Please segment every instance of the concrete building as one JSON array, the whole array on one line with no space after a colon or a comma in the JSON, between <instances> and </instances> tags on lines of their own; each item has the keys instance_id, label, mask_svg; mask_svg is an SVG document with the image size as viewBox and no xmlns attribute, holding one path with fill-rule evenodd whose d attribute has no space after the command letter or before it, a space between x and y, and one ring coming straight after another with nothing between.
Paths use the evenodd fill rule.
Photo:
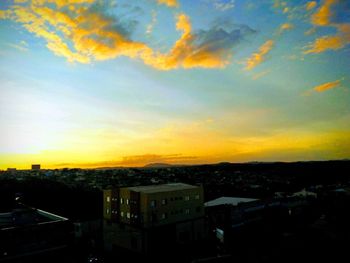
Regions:
<instances>
[{"instance_id":1,"label":"concrete building","mask_svg":"<svg viewBox=\"0 0 350 263\"><path fill-rule=\"evenodd\" d=\"M41 165L39 164L32 164L31 168L32 166L32 170L40 170L41 169Z\"/></svg>"},{"instance_id":2,"label":"concrete building","mask_svg":"<svg viewBox=\"0 0 350 263\"><path fill-rule=\"evenodd\" d=\"M189 185L181 183L175 183L171 184L129 187L104 191L104 216L105 222L104 227L105 239L104 237L106 247L110 249L114 246L144 253L150 253L161 248L165 250L175 246L177 244L187 244L203 238L205 234L203 191L203 187Z\"/></svg>"}]
</instances>

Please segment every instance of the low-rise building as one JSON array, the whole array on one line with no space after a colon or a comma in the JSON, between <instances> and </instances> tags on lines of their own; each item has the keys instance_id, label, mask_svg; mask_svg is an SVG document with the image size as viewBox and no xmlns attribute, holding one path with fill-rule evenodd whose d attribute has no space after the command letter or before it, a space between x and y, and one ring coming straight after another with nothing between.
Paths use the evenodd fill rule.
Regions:
<instances>
[{"instance_id":1,"label":"low-rise building","mask_svg":"<svg viewBox=\"0 0 350 263\"><path fill-rule=\"evenodd\" d=\"M73 239L73 226L68 219L42 210L24 207L22 208L18 208L6 213L0 213L0 262L4 261L9 262L18 260L21 262L29 262L31 256L41 256L51 252L67 250L72 243Z\"/></svg>"},{"instance_id":2,"label":"low-rise building","mask_svg":"<svg viewBox=\"0 0 350 263\"><path fill-rule=\"evenodd\" d=\"M178 244L184 244L193 242L202 239L205 235L205 231L203 197L203 188L200 186L196 186L180 183L174 183L170 184L128 187L104 191L104 217L105 221L104 226L105 243L106 247L111 249L113 246L120 247L143 253L148 253L161 248L168 249Z\"/></svg>"}]
</instances>

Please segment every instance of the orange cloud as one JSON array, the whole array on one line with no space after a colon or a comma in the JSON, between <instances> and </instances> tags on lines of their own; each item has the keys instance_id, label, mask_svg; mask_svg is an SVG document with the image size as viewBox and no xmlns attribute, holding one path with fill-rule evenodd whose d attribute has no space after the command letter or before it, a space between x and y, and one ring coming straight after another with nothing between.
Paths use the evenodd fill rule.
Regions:
<instances>
[{"instance_id":1,"label":"orange cloud","mask_svg":"<svg viewBox=\"0 0 350 263\"><path fill-rule=\"evenodd\" d=\"M203 43L199 46L194 43L197 38L192 32L192 26L189 17L184 14L177 15L176 29L183 32L181 37L176 42L169 52L165 54L154 53L152 50L146 50L140 54L141 59L148 65L150 65L158 69L167 70L181 67L186 68L202 67L203 68L221 68L229 64L231 56L230 56L228 48L222 47L223 48L214 49L216 43Z\"/></svg>"},{"instance_id":2,"label":"orange cloud","mask_svg":"<svg viewBox=\"0 0 350 263\"><path fill-rule=\"evenodd\" d=\"M166 5L170 7L178 7L179 5L177 1L178 0L157 0L158 4L162 4Z\"/></svg>"},{"instance_id":3,"label":"orange cloud","mask_svg":"<svg viewBox=\"0 0 350 263\"><path fill-rule=\"evenodd\" d=\"M309 49L304 52L305 54L314 53L321 53L328 50L337 50L342 48L349 44L350 44L350 23L345 23L347 24L339 24L334 26L337 28L338 33L335 35L329 36L325 36L318 38L310 45Z\"/></svg>"},{"instance_id":4,"label":"orange cloud","mask_svg":"<svg viewBox=\"0 0 350 263\"><path fill-rule=\"evenodd\" d=\"M10 10L0 10L0 19L10 19L12 14L12 11Z\"/></svg>"},{"instance_id":5,"label":"orange cloud","mask_svg":"<svg viewBox=\"0 0 350 263\"><path fill-rule=\"evenodd\" d=\"M248 58L246 62L246 66L245 68L246 70L250 70L254 68L258 65L262 63L266 58L266 56L270 51L274 45L274 41L272 40L268 40L260 47L258 52L252 54L251 57Z\"/></svg>"},{"instance_id":6,"label":"orange cloud","mask_svg":"<svg viewBox=\"0 0 350 263\"><path fill-rule=\"evenodd\" d=\"M337 81L329 82L325 83L317 86L312 89L315 91L320 92L324 92L324 91L338 87L341 85L341 80L335 80Z\"/></svg>"},{"instance_id":7,"label":"orange cloud","mask_svg":"<svg viewBox=\"0 0 350 263\"><path fill-rule=\"evenodd\" d=\"M339 0L325 0L318 10L311 17L311 23L317 26L327 26L336 28L337 32L335 35L322 36L316 39L313 43L309 45L308 49L304 52L305 54L314 53L321 53L328 50L337 50L342 48L349 44L350 44L350 23L338 23L331 21L335 14L332 10L332 8L335 4L339 3Z\"/></svg>"},{"instance_id":8,"label":"orange cloud","mask_svg":"<svg viewBox=\"0 0 350 263\"><path fill-rule=\"evenodd\" d=\"M291 30L294 28L294 25L290 23L285 23L281 25L279 29L279 33L283 33L284 31Z\"/></svg>"},{"instance_id":9,"label":"orange cloud","mask_svg":"<svg viewBox=\"0 0 350 263\"><path fill-rule=\"evenodd\" d=\"M333 13L331 8L334 5L339 1L337 0L325 0L323 4L318 10L318 11L314 13L311 17L311 21L314 25L321 26L327 26L331 24L331 19L334 14Z\"/></svg>"},{"instance_id":10,"label":"orange cloud","mask_svg":"<svg viewBox=\"0 0 350 263\"><path fill-rule=\"evenodd\" d=\"M283 8L283 11L282 11L284 14L289 12L291 10L287 7Z\"/></svg>"},{"instance_id":11,"label":"orange cloud","mask_svg":"<svg viewBox=\"0 0 350 263\"><path fill-rule=\"evenodd\" d=\"M306 3L305 7L307 11L308 11L315 8L317 6L317 2L315 1L310 1Z\"/></svg>"},{"instance_id":12,"label":"orange cloud","mask_svg":"<svg viewBox=\"0 0 350 263\"><path fill-rule=\"evenodd\" d=\"M294 28L294 25L289 23L285 23L281 25L280 29L283 30L289 30Z\"/></svg>"},{"instance_id":13,"label":"orange cloud","mask_svg":"<svg viewBox=\"0 0 350 263\"><path fill-rule=\"evenodd\" d=\"M229 64L231 57L231 47L239 40L235 31L230 32L214 29L208 31L202 30L200 34L193 33L189 17L184 14L179 14L176 18L176 29L183 32L168 53L161 53L153 49L144 43L130 40L114 17L105 15L98 9L85 4L95 0L36 0L28 4L14 6L10 9L0 13L0 17L5 19L9 18L21 24L30 32L46 40L47 46L55 55L64 57L70 62L89 63L95 60L105 60L124 56L135 59L140 59L146 64L160 70L167 70L179 68L192 68L196 67L209 68L221 68Z\"/></svg>"}]
</instances>

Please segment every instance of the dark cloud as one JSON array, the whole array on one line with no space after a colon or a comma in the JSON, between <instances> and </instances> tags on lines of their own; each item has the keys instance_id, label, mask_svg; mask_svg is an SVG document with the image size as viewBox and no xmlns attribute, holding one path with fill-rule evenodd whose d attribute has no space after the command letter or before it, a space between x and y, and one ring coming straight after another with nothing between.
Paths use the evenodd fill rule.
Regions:
<instances>
[{"instance_id":1,"label":"dark cloud","mask_svg":"<svg viewBox=\"0 0 350 263\"><path fill-rule=\"evenodd\" d=\"M84 168L89 167L102 167L125 166L143 166L147 164L154 163L184 164L190 163L199 158L195 156L186 156L179 154L160 155L156 154L146 154L144 155L140 155L124 156L121 160L117 161L112 160L110 161L95 162L87 163L61 163L53 165L56 167L80 167Z\"/></svg>"},{"instance_id":2,"label":"dark cloud","mask_svg":"<svg viewBox=\"0 0 350 263\"><path fill-rule=\"evenodd\" d=\"M117 16L112 12L115 7L108 3L104 1L105 2L97 2L88 7L86 11L87 14L95 14L99 15L109 22L104 28L106 31L117 32L127 38L130 38L131 34L135 31L136 28L139 23L136 17L143 13L143 11L140 7L128 5L122 9L125 11ZM92 26L95 27L99 25L93 25L90 23L86 23L85 27L90 27ZM135 18L132 17L135 16ZM117 7L118 10L118 6Z\"/></svg>"},{"instance_id":3,"label":"dark cloud","mask_svg":"<svg viewBox=\"0 0 350 263\"><path fill-rule=\"evenodd\" d=\"M230 25L231 30L225 29L225 26L227 29L228 23L223 27L216 25L208 30L200 30L194 34L195 39L195 43L197 47L197 49L202 50L204 49L211 52L219 50L229 50L238 43L246 37L257 32L248 26L244 25Z\"/></svg>"}]
</instances>

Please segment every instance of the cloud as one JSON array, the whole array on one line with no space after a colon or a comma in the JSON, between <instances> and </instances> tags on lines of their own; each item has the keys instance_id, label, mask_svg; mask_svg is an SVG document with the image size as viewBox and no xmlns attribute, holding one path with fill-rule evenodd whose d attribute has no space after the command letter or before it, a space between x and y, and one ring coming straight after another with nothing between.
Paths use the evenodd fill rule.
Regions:
<instances>
[{"instance_id":1,"label":"cloud","mask_svg":"<svg viewBox=\"0 0 350 263\"><path fill-rule=\"evenodd\" d=\"M290 8L289 7L285 7L284 9L283 7L283 14L285 14L289 12L290 10Z\"/></svg>"},{"instance_id":2,"label":"cloud","mask_svg":"<svg viewBox=\"0 0 350 263\"><path fill-rule=\"evenodd\" d=\"M318 10L311 17L311 23L316 26L321 27L332 27L336 29L336 35L328 35L317 38L314 42L308 45L306 51L304 51L305 54L316 53L320 53L324 52L328 50L337 50L343 48L349 44L350 44L350 23L340 23L335 21L337 16L336 12L334 11L335 5L341 2L338 0L325 0Z\"/></svg>"},{"instance_id":3,"label":"cloud","mask_svg":"<svg viewBox=\"0 0 350 263\"><path fill-rule=\"evenodd\" d=\"M234 8L235 4L235 0L215 0L213 4L214 4L215 9L219 10L220 11L226 11L231 9Z\"/></svg>"},{"instance_id":4,"label":"cloud","mask_svg":"<svg viewBox=\"0 0 350 263\"><path fill-rule=\"evenodd\" d=\"M12 11L10 10L0 10L0 19L10 19L12 14Z\"/></svg>"},{"instance_id":5,"label":"cloud","mask_svg":"<svg viewBox=\"0 0 350 263\"><path fill-rule=\"evenodd\" d=\"M169 154L165 155L151 154L145 154L143 155L137 155L125 156L120 159L122 160L116 160L96 162L86 163L60 163L53 165L56 167L82 167L80 168L89 167L116 167L120 166L137 167L144 166L151 163L159 163L180 164L184 164L191 163L199 158L195 156L185 156L181 154Z\"/></svg>"},{"instance_id":6,"label":"cloud","mask_svg":"<svg viewBox=\"0 0 350 263\"><path fill-rule=\"evenodd\" d=\"M332 10L332 6L336 4L339 1L337 0L325 0L323 4L319 8L311 17L311 21L314 25L321 26L329 26L331 22L331 19L334 14Z\"/></svg>"},{"instance_id":7,"label":"cloud","mask_svg":"<svg viewBox=\"0 0 350 263\"><path fill-rule=\"evenodd\" d=\"M303 33L305 34L304 35L308 36L311 35L315 34L317 30L315 29L317 28L313 27L311 28Z\"/></svg>"},{"instance_id":8,"label":"cloud","mask_svg":"<svg viewBox=\"0 0 350 263\"><path fill-rule=\"evenodd\" d=\"M192 33L192 26L189 17L184 14L177 15L176 29L183 32L180 38L176 42L169 52L165 54L154 54L152 51L149 55L147 52L141 54L141 57L145 63L159 69L167 70L177 68L192 68L196 67L209 68L222 68L229 64L231 57L231 49L234 44L238 43L241 38L241 30L233 30L228 32L221 28L212 28L208 30L202 30L197 33Z\"/></svg>"},{"instance_id":9,"label":"cloud","mask_svg":"<svg viewBox=\"0 0 350 263\"><path fill-rule=\"evenodd\" d=\"M285 31L292 30L294 27L294 25L290 23L285 23L281 25L279 29L279 33L283 33Z\"/></svg>"},{"instance_id":10,"label":"cloud","mask_svg":"<svg viewBox=\"0 0 350 263\"><path fill-rule=\"evenodd\" d=\"M169 7L178 7L179 5L178 1L176 0L157 0L158 4L163 4L168 6Z\"/></svg>"},{"instance_id":11,"label":"cloud","mask_svg":"<svg viewBox=\"0 0 350 263\"><path fill-rule=\"evenodd\" d=\"M343 48L350 43L350 24L342 24L344 25L339 25L337 26L338 30L338 34L330 36L324 36L316 39L309 47L304 53L306 54L313 53L321 53L328 50L337 50Z\"/></svg>"},{"instance_id":12,"label":"cloud","mask_svg":"<svg viewBox=\"0 0 350 263\"><path fill-rule=\"evenodd\" d=\"M28 46L27 42L22 40L23 41L21 41L17 44L9 43L8 46L10 46L20 51L24 52L28 51Z\"/></svg>"},{"instance_id":13,"label":"cloud","mask_svg":"<svg viewBox=\"0 0 350 263\"><path fill-rule=\"evenodd\" d=\"M232 47L247 35L256 32L245 25L227 30L217 25L207 30L201 30L193 33L190 18L181 12L176 18L176 29L182 32L180 37L166 54L150 48L147 44L130 39L130 32L137 22L133 21L129 22L121 21L107 13L108 7L98 2L91 5L82 0L37 0L33 2L21 5L15 5L10 9L2 12L0 17L9 18L22 25L26 30L47 41L46 47L56 55L64 57L70 62L89 63L95 61L112 59L122 56L141 60L146 64L160 70L167 70L179 68L193 68L197 67L208 68L222 68L229 64L232 56Z\"/></svg>"},{"instance_id":14,"label":"cloud","mask_svg":"<svg viewBox=\"0 0 350 263\"><path fill-rule=\"evenodd\" d=\"M155 25L157 22L157 12L153 10L152 9L151 18L151 22L147 25L146 30L146 34L148 34L148 35L152 33Z\"/></svg>"},{"instance_id":15,"label":"cloud","mask_svg":"<svg viewBox=\"0 0 350 263\"><path fill-rule=\"evenodd\" d=\"M253 75L252 78L254 80L260 79L261 78L265 76L271 72L270 68L269 70L266 70Z\"/></svg>"},{"instance_id":16,"label":"cloud","mask_svg":"<svg viewBox=\"0 0 350 263\"><path fill-rule=\"evenodd\" d=\"M337 81L329 82L325 83L314 87L313 90L317 92L323 92L327 90L336 88L340 86L341 84L341 80L335 80Z\"/></svg>"},{"instance_id":17,"label":"cloud","mask_svg":"<svg viewBox=\"0 0 350 263\"><path fill-rule=\"evenodd\" d=\"M320 53L324 52L328 50L337 50L343 48L348 45L350 44L350 23L346 23L342 24L337 24L333 26L337 29L337 34L333 35L323 36L318 38L306 48L309 48L304 52L305 54L316 53Z\"/></svg>"},{"instance_id":18,"label":"cloud","mask_svg":"<svg viewBox=\"0 0 350 263\"><path fill-rule=\"evenodd\" d=\"M283 14L286 14L291 11L290 7L288 7L287 1L275 0L273 2L273 8L275 8L277 10L282 11Z\"/></svg>"},{"instance_id":19,"label":"cloud","mask_svg":"<svg viewBox=\"0 0 350 263\"><path fill-rule=\"evenodd\" d=\"M305 7L307 11L314 9L317 5L317 2L315 1L310 1L306 3Z\"/></svg>"},{"instance_id":20,"label":"cloud","mask_svg":"<svg viewBox=\"0 0 350 263\"><path fill-rule=\"evenodd\" d=\"M273 8L280 9L282 9L286 7L287 6L287 2L286 1L278 0L274 0L273 3Z\"/></svg>"},{"instance_id":21,"label":"cloud","mask_svg":"<svg viewBox=\"0 0 350 263\"><path fill-rule=\"evenodd\" d=\"M259 51L254 53L247 59L246 64L245 70L251 70L261 63L266 60L266 56L270 51L274 45L274 41L272 40L267 40L259 49Z\"/></svg>"}]
</instances>

